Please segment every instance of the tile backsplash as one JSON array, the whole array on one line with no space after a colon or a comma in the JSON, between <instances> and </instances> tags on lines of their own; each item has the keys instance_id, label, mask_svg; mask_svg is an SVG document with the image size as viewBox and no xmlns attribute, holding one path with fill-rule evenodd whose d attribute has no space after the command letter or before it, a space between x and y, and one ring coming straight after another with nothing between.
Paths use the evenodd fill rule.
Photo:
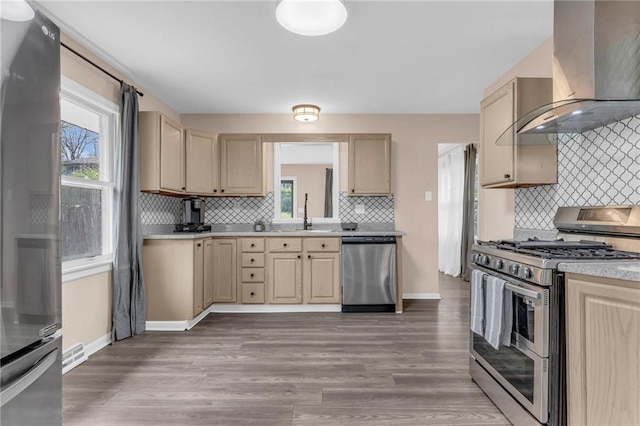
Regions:
<instances>
[{"instance_id":1,"label":"tile backsplash","mask_svg":"<svg viewBox=\"0 0 640 426\"><path fill-rule=\"evenodd\" d=\"M206 206L205 221L212 224L223 223L234 224L253 223L257 220L262 219L270 220L273 216L274 206L274 193L270 192L264 197L244 197L206 198ZM393 196L375 197L349 197L346 192L339 192L339 214L342 222L351 221L361 223L394 223L394 201ZM155 225L179 223L182 219L182 206L180 198L148 193L140 193L141 220L143 225ZM364 214L355 214L356 205L364 205Z\"/></svg>"},{"instance_id":2,"label":"tile backsplash","mask_svg":"<svg viewBox=\"0 0 640 426\"><path fill-rule=\"evenodd\" d=\"M549 230L554 229L553 220L557 207L571 206L635 205L640 203L640 115L580 134L561 134L558 146L558 184L526 188L515 189L515 227L520 228Z\"/></svg>"}]
</instances>

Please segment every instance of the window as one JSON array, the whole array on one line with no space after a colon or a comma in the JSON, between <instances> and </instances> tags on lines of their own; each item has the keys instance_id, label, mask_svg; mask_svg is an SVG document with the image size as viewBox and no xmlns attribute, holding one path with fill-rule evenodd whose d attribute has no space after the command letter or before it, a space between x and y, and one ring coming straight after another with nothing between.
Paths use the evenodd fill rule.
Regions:
<instances>
[{"instance_id":1,"label":"window","mask_svg":"<svg viewBox=\"0 0 640 426\"><path fill-rule=\"evenodd\" d=\"M111 239L112 223L113 173L114 168L112 154L117 136L118 110L116 105L67 79L63 79L61 95L60 163L61 177L61 237L63 272L91 269L98 264L103 266L111 263L112 257Z\"/></svg>"},{"instance_id":2,"label":"window","mask_svg":"<svg viewBox=\"0 0 640 426\"><path fill-rule=\"evenodd\" d=\"M281 202L280 217L283 219L287 219L296 218L296 212L293 206L297 205L297 186L295 183L297 177L281 177L280 182L280 196Z\"/></svg>"}]
</instances>

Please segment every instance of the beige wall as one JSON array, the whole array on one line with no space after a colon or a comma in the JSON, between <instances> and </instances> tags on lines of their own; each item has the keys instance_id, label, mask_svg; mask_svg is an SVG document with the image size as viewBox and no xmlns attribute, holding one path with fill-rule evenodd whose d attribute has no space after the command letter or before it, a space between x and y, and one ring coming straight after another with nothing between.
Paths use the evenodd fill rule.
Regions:
<instances>
[{"instance_id":1,"label":"beige wall","mask_svg":"<svg viewBox=\"0 0 640 426\"><path fill-rule=\"evenodd\" d=\"M514 209L514 189L479 189L479 205L478 232L480 240L492 240L513 238L513 229L515 224ZM489 95L515 77L551 77L552 69L553 39L550 37L511 69L506 72L490 85L486 89L484 93L485 97Z\"/></svg>"},{"instance_id":2,"label":"beige wall","mask_svg":"<svg viewBox=\"0 0 640 426\"><path fill-rule=\"evenodd\" d=\"M437 198L430 202L425 201L424 192L428 190L437 195L437 147L439 142L477 142L479 119L477 114L379 115L342 114L338 115L323 114L318 122L310 123L298 123L288 114L230 114L226 115L185 114L181 116L182 125L215 133L392 133L392 189L395 195L395 222L397 228L408 233L404 239L404 293L435 293L439 292L437 264Z\"/></svg>"},{"instance_id":3,"label":"beige wall","mask_svg":"<svg viewBox=\"0 0 640 426\"><path fill-rule=\"evenodd\" d=\"M294 165L288 164L281 166L281 176L293 177L297 177L297 202L296 211L304 206L304 194L309 193L308 214L308 218L319 218L324 217L325 189L326 168L332 168L332 164L322 165L312 164ZM298 212L297 217L302 218L303 214Z\"/></svg>"},{"instance_id":4,"label":"beige wall","mask_svg":"<svg viewBox=\"0 0 640 426\"><path fill-rule=\"evenodd\" d=\"M75 281L62 284L63 345L65 349L76 343L88 344L100 338L111 331L111 273L103 273ZM61 47L61 71L64 76L71 79L94 92L118 104L120 84L67 50ZM161 101L156 98L147 90L126 78L117 71L93 55L63 33L61 40L115 75L136 86L145 95L139 98L140 110L155 110L160 111L175 120L179 120L179 114Z\"/></svg>"},{"instance_id":5,"label":"beige wall","mask_svg":"<svg viewBox=\"0 0 640 426\"><path fill-rule=\"evenodd\" d=\"M88 344L104 336L111 331L111 299L111 272L107 272L62 284L62 307L63 339L63 351L77 343Z\"/></svg>"}]
</instances>

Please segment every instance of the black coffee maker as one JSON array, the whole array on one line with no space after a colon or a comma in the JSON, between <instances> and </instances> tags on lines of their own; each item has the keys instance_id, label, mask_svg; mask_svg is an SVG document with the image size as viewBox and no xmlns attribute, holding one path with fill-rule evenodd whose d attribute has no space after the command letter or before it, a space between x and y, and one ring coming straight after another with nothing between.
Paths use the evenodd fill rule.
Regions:
<instances>
[{"instance_id":1,"label":"black coffee maker","mask_svg":"<svg viewBox=\"0 0 640 426\"><path fill-rule=\"evenodd\" d=\"M190 225L200 225L204 224L205 218L205 205L206 203L204 199L193 197L189 198L183 199L183 223Z\"/></svg>"}]
</instances>

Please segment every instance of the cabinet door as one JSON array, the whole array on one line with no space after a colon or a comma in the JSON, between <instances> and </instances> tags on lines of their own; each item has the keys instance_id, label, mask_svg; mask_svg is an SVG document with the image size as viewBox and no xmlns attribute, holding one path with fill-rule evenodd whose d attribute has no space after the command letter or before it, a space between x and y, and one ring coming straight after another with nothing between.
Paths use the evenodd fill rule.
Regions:
<instances>
[{"instance_id":1,"label":"cabinet door","mask_svg":"<svg viewBox=\"0 0 640 426\"><path fill-rule=\"evenodd\" d=\"M572 425L640 425L640 388L637 383L640 373L640 288L632 286L632 281L624 287L617 285L620 281L602 279L602 283L569 278L567 285L567 348L568 422Z\"/></svg>"},{"instance_id":2,"label":"cabinet door","mask_svg":"<svg viewBox=\"0 0 640 426\"><path fill-rule=\"evenodd\" d=\"M304 297L305 303L340 303L340 254L313 253L306 255L304 267Z\"/></svg>"},{"instance_id":3,"label":"cabinet door","mask_svg":"<svg viewBox=\"0 0 640 426\"><path fill-rule=\"evenodd\" d=\"M235 239L213 239L213 302L233 303L237 301L237 244Z\"/></svg>"},{"instance_id":4,"label":"cabinet door","mask_svg":"<svg viewBox=\"0 0 640 426\"><path fill-rule=\"evenodd\" d=\"M184 147L183 130L180 125L160 115L160 188L173 191L185 191L184 177Z\"/></svg>"},{"instance_id":5,"label":"cabinet door","mask_svg":"<svg viewBox=\"0 0 640 426\"><path fill-rule=\"evenodd\" d=\"M387 134L374 134L370 135L360 134L351 134L349 137L349 162L348 166L349 182L349 195L387 195L391 193L391 135Z\"/></svg>"},{"instance_id":6,"label":"cabinet door","mask_svg":"<svg viewBox=\"0 0 640 426\"><path fill-rule=\"evenodd\" d=\"M205 195L217 195L219 182L218 177L219 173L217 148L218 144L216 138L210 134L193 130L185 130L186 159L186 192L190 194Z\"/></svg>"},{"instance_id":7,"label":"cabinet door","mask_svg":"<svg viewBox=\"0 0 640 426\"><path fill-rule=\"evenodd\" d=\"M510 82L492 95L484 99L481 104L480 122L481 140L481 169L480 184L487 185L505 182L510 182L514 180L514 133L510 128L514 121L515 114L514 109L514 82ZM503 133L508 129L507 134Z\"/></svg>"},{"instance_id":8,"label":"cabinet door","mask_svg":"<svg viewBox=\"0 0 640 426\"><path fill-rule=\"evenodd\" d=\"M279 253L275 254L268 254L267 259L268 264L267 267L268 271L267 275L268 297L269 303L288 303L293 304L302 302L302 257L301 253Z\"/></svg>"},{"instance_id":9,"label":"cabinet door","mask_svg":"<svg viewBox=\"0 0 640 426\"><path fill-rule=\"evenodd\" d=\"M220 145L221 162L220 167L221 174L220 179L221 191L221 195L264 195L263 182L263 159L261 135L253 134L248 135L220 135L219 139Z\"/></svg>"},{"instance_id":10,"label":"cabinet door","mask_svg":"<svg viewBox=\"0 0 640 426\"><path fill-rule=\"evenodd\" d=\"M203 302L204 280L204 240L196 240L194 243L194 270L193 293L193 318L202 312L203 312Z\"/></svg>"},{"instance_id":11,"label":"cabinet door","mask_svg":"<svg viewBox=\"0 0 640 426\"><path fill-rule=\"evenodd\" d=\"M204 260L203 271L203 309L208 308L213 302L214 269L213 268L214 261L213 254L213 239L209 239L204 241L204 251L203 256Z\"/></svg>"}]
</instances>

